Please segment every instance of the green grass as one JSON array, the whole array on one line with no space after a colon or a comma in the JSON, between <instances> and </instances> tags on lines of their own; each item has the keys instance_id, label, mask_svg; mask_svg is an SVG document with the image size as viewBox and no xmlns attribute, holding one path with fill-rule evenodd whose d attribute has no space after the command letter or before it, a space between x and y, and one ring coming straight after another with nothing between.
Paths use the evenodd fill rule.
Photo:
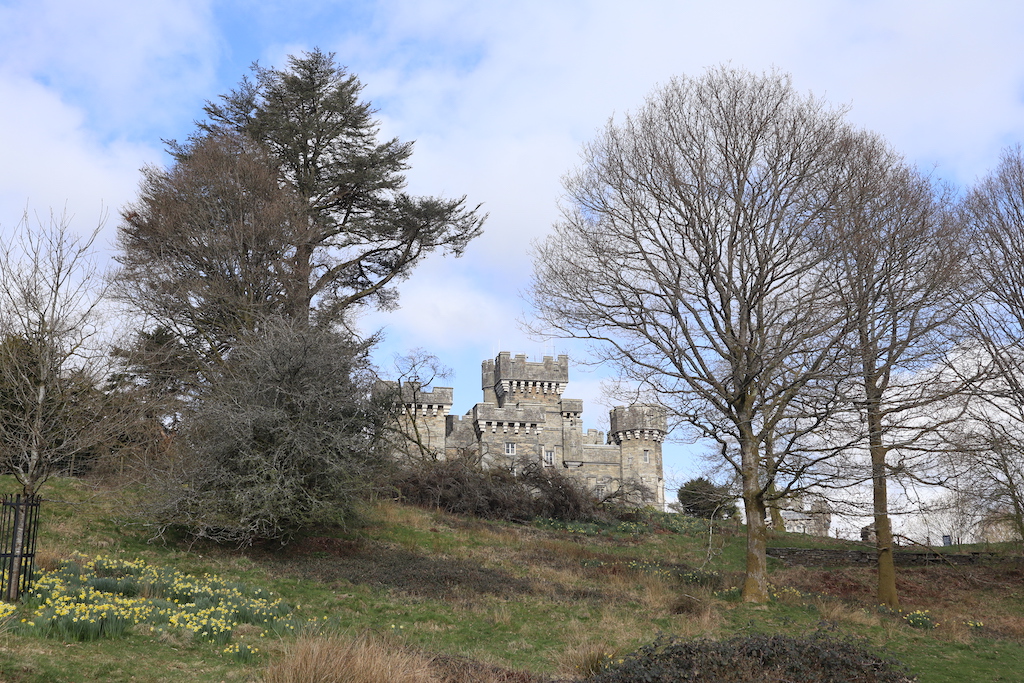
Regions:
<instances>
[{"instance_id":1,"label":"green grass","mask_svg":"<svg viewBox=\"0 0 1024 683\"><path fill-rule=\"evenodd\" d=\"M510 668L564 676L574 653L589 648L622 654L663 634L721 638L747 633L805 634L820 628L861 636L894 654L925 682L1018 680L1024 664L1024 572L1015 565L909 568L899 572L904 611L925 610L938 625L933 629L913 628L902 615L881 613L873 606L870 568L787 569L772 561L773 602L759 606L740 604L735 592L743 567L743 529L725 522L709 542L706 527L656 518L637 521L630 526L580 529L489 523L385 503L368 504L358 529L321 531L288 549L233 549L153 540L151 530L126 516L131 496L78 481L55 480L45 489L39 550L42 563L49 566L76 553L136 561L182 574L209 575L272 593L294 609L273 630L249 625L235 628L228 645L192 637L182 629L132 627L123 638L82 642L42 636L9 623L0 630L0 681L257 681L264 666L279 657L291 639L276 634L314 622L333 633L375 632L429 652L463 656ZM843 542L781 533L771 545L847 547ZM260 653L246 658L224 650L231 645L258 646ZM722 583L707 587L693 581L695 569L709 581ZM681 594L696 596L688 605L680 605Z\"/></svg>"}]
</instances>

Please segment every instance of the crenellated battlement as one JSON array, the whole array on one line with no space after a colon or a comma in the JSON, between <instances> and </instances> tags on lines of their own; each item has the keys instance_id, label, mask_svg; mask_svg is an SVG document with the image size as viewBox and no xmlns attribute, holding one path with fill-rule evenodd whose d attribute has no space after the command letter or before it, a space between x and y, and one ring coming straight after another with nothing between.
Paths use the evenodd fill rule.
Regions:
<instances>
[{"instance_id":1,"label":"crenellated battlement","mask_svg":"<svg viewBox=\"0 0 1024 683\"><path fill-rule=\"evenodd\" d=\"M625 441L642 440L658 443L663 441L667 433L667 422L665 410L659 406L638 404L636 405L615 407L610 414L609 443L621 444Z\"/></svg>"},{"instance_id":2,"label":"crenellated battlement","mask_svg":"<svg viewBox=\"0 0 1024 683\"><path fill-rule=\"evenodd\" d=\"M400 391L401 411L402 415L413 414L425 417L443 417L447 415L453 403L453 388L447 387L435 387L428 391L424 391L420 382L410 381L402 384Z\"/></svg>"},{"instance_id":3,"label":"crenellated battlement","mask_svg":"<svg viewBox=\"0 0 1024 683\"><path fill-rule=\"evenodd\" d=\"M496 402L500 406L513 401L551 404L558 401L568 381L568 356L560 355L556 359L550 356L544 356L541 362L529 362L526 356L521 354L513 357L507 352L502 352L493 360L487 360L482 363L482 385L486 401Z\"/></svg>"}]
</instances>

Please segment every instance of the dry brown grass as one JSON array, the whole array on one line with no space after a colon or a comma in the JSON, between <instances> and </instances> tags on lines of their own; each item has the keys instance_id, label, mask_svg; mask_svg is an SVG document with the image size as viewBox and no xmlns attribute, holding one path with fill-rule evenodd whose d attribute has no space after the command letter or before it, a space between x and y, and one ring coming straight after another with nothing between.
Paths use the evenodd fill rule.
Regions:
<instances>
[{"instance_id":1,"label":"dry brown grass","mask_svg":"<svg viewBox=\"0 0 1024 683\"><path fill-rule=\"evenodd\" d=\"M936 629L936 635L944 640L961 644L968 644L974 641L974 635L969 627L962 620L949 619L941 621Z\"/></svg>"},{"instance_id":2,"label":"dry brown grass","mask_svg":"<svg viewBox=\"0 0 1024 683\"><path fill-rule=\"evenodd\" d=\"M984 619L985 629L990 632L999 636L1019 640L1024 640L1024 616L1015 614L995 614Z\"/></svg>"},{"instance_id":3,"label":"dry brown grass","mask_svg":"<svg viewBox=\"0 0 1024 683\"><path fill-rule=\"evenodd\" d=\"M577 677L587 677L600 671L603 667L618 658L619 653L616 648L601 642L589 641L569 647L562 651L557 660L557 666L560 674Z\"/></svg>"},{"instance_id":4,"label":"dry brown grass","mask_svg":"<svg viewBox=\"0 0 1024 683\"><path fill-rule=\"evenodd\" d=\"M670 612L675 615L683 615L691 617L699 617L713 610L713 599L711 589L702 586L688 585L676 589L670 603Z\"/></svg>"},{"instance_id":5,"label":"dry brown grass","mask_svg":"<svg viewBox=\"0 0 1024 683\"><path fill-rule=\"evenodd\" d=\"M430 660L376 636L365 634L356 638L332 635L314 635L300 638L287 649L283 658L266 669L263 683L435 683L439 679L430 671Z\"/></svg>"},{"instance_id":6,"label":"dry brown grass","mask_svg":"<svg viewBox=\"0 0 1024 683\"><path fill-rule=\"evenodd\" d=\"M724 622L718 611L708 604L699 612L695 614L682 614L674 616L672 631L676 636L685 639L712 637L716 636L719 629Z\"/></svg>"},{"instance_id":7,"label":"dry brown grass","mask_svg":"<svg viewBox=\"0 0 1024 683\"><path fill-rule=\"evenodd\" d=\"M602 584L604 590L613 595L628 596L636 595L637 581L635 575L624 573L608 573L603 576Z\"/></svg>"},{"instance_id":8,"label":"dry brown grass","mask_svg":"<svg viewBox=\"0 0 1024 683\"><path fill-rule=\"evenodd\" d=\"M677 581L673 578L650 574L640 576L639 583L640 602L652 616L672 613L673 608L680 592Z\"/></svg>"},{"instance_id":9,"label":"dry brown grass","mask_svg":"<svg viewBox=\"0 0 1024 683\"><path fill-rule=\"evenodd\" d=\"M428 512L414 507L402 505L390 500L378 500L373 504L374 516L386 524L421 530L426 530L436 525Z\"/></svg>"},{"instance_id":10,"label":"dry brown grass","mask_svg":"<svg viewBox=\"0 0 1024 683\"><path fill-rule=\"evenodd\" d=\"M882 619L879 615L854 606L850 606L838 600L819 598L814 601L816 609L823 620L837 624L856 625L871 627L880 625Z\"/></svg>"},{"instance_id":11,"label":"dry brown grass","mask_svg":"<svg viewBox=\"0 0 1024 683\"><path fill-rule=\"evenodd\" d=\"M55 551L38 551L35 556L35 566L36 570L45 571L54 571L59 568L60 562L68 557L66 554Z\"/></svg>"},{"instance_id":12,"label":"dry brown grass","mask_svg":"<svg viewBox=\"0 0 1024 683\"><path fill-rule=\"evenodd\" d=\"M501 625L506 626L510 625L512 620L511 613L507 605L508 604L501 603L490 607L487 619L488 622L494 625Z\"/></svg>"}]
</instances>

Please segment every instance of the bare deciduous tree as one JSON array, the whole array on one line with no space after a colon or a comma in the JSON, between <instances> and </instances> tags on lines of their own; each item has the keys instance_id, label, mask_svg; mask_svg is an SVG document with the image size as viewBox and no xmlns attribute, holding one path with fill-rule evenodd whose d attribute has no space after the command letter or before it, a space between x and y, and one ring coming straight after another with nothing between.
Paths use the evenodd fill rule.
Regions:
<instances>
[{"instance_id":1,"label":"bare deciduous tree","mask_svg":"<svg viewBox=\"0 0 1024 683\"><path fill-rule=\"evenodd\" d=\"M769 470L763 447L788 420L787 434L803 432L806 389L829 375L843 331L830 288L824 287L819 235L828 228L834 206L847 131L841 112L794 91L787 77L776 72L761 76L721 66L698 78L678 78L654 94L640 111L606 127L597 140L585 146L583 167L566 179L567 205L553 235L537 247L532 299L540 314L539 332L592 340L597 358L617 365L623 377L647 386L702 435L720 440L723 457L740 476L748 535L744 601L767 600L765 498L777 473L787 466L787 451L779 449ZM813 468L813 456L793 464L796 477Z\"/></svg>"},{"instance_id":2,"label":"bare deciduous tree","mask_svg":"<svg viewBox=\"0 0 1024 683\"><path fill-rule=\"evenodd\" d=\"M450 377L451 369L443 365L437 357L420 349L416 349L403 356L394 356L394 380L382 383L381 390L392 390L396 393L401 415L394 426L392 440L395 455L403 459L420 460L439 460L445 458L444 432L434 433L424 421L425 411L423 389L431 386L438 380Z\"/></svg>"},{"instance_id":3,"label":"bare deciduous tree","mask_svg":"<svg viewBox=\"0 0 1024 683\"><path fill-rule=\"evenodd\" d=\"M57 467L68 464L77 455L94 448L110 436L104 423L103 395L98 391L101 351L93 343L97 335L97 309L103 293L102 276L91 253L96 231L84 239L71 233L68 216L52 216L34 229L27 213L0 250L0 461L5 469L13 473L26 495L35 494Z\"/></svg>"},{"instance_id":4,"label":"bare deciduous tree","mask_svg":"<svg viewBox=\"0 0 1024 683\"><path fill-rule=\"evenodd\" d=\"M978 297L969 319L981 362L987 366L988 373L976 383L971 394L969 417L959 429L960 459L953 464L961 480L966 479L967 490L975 492L979 504L1010 523L1020 538L1024 538L1024 451L1020 448L1024 435L1024 150L1019 145L1004 152L998 167L969 193L961 206L972 233L974 254L971 260L973 273L977 279Z\"/></svg>"},{"instance_id":5,"label":"bare deciduous tree","mask_svg":"<svg viewBox=\"0 0 1024 683\"><path fill-rule=\"evenodd\" d=\"M824 233L840 309L846 312L849 330L846 352L853 372L837 378L849 388L845 396L857 413L852 444L865 448L869 455L878 558L878 601L898 608L887 483L894 474L911 475L924 464L934 467L940 429L958 419L958 412L945 406L965 388L962 373L939 372L958 345L954 332L967 295L967 247L961 224L950 209L950 194L908 165L880 137L862 132L851 140L830 230ZM845 438L844 430L833 424L833 435Z\"/></svg>"},{"instance_id":6,"label":"bare deciduous tree","mask_svg":"<svg viewBox=\"0 0 1024 683\"><path fill-rule=\"evenodd\" d=\"M0 248L0 468L15 475L25 496L35 495L55 470L69 465L75 458L107 442L112 433L103 394L98 390L97 362L100 356L91 343L96 333L96 315L102 292L102 279L90 250L99 228L86 238L76 237L70 230L68 216L52 216L34 229L27 213ZM24 550L26 514L20 514L14 532L12 571L5 600L18 599L20 562Z\"/></svg>"}]
</instances>

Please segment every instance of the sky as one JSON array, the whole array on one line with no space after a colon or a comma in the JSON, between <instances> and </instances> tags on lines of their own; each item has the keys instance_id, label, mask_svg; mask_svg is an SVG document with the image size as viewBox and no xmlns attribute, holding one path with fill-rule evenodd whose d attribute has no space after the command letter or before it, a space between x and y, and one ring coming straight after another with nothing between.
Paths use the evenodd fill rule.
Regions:
<instances>
[{"instance_id":1,"label":"sky","mask_svg":"<svg viewBox=\"0 0 1024 683\"><path fill-rule=\"evenodd\" d=\"M462 197L489 214L482 235L460 259L431 257L401 287L400 310L363 316L363 329L384 331L375 358L386 373L394 357L418 349L437 356L453 375L437 384L456 388L454 414L464 413L480 400L480 362L504 350L534 358L565 352L583 364L587 348L560 340L530 339L520 325L532 317L524 296L532 270L530 248L558 221L563 177L580 162L579 151L610 119L638 109L649 94L675 76L698 76L707 68L726 63L757 72L775 68L791 74L795 87L849 108L848 121L883 135L907 160L958 187L967 187L995 167L1002 149L1024 141L1024 4L1011 0L956 2L906 0L644 1L520 0L516 2L461 0L334 2L220 1L0 0L0 238L5 238L27 211L32 219L66 211L82 233L102 223L99 247L104 258L112 256L119 209L135 197L143 166L168 164L162 140L187 138L207 101L232 90L254 61L266 67L284 66L287 56L318 47L330 52L365 84L363 95L377 108L382 137L416 141L407 186L414 194ZM605 429L609 406L600 393L607 369L574 365L566 396L585 399L584 426ZM669 483L697 475L704 467L700 446L680 441L665 446Z\"/></svg>"}]
</instances>

